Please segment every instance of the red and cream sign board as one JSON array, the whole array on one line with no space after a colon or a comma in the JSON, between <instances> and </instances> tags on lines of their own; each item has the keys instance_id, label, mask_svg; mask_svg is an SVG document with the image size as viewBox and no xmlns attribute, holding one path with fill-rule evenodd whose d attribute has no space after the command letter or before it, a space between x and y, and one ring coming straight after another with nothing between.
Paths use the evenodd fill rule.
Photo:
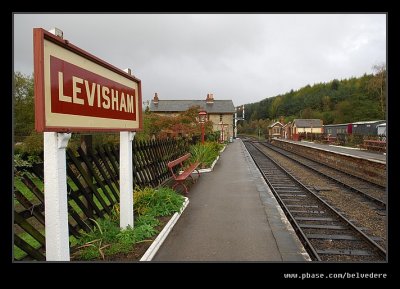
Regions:
<instances>
[{"instance_id":1,"label":"red and cream sign board","mask_svg":"<svg viewBox=\"0 0 400 289\"><path fill-rule=\"evenodd\" d=\"M141 81L134 77L60 38L40 28L34 28L34 67L35 89L35 127L37 131L79 132L86 131L136 131L142 128L141 89Z\"/></svg>"}]
</instances>

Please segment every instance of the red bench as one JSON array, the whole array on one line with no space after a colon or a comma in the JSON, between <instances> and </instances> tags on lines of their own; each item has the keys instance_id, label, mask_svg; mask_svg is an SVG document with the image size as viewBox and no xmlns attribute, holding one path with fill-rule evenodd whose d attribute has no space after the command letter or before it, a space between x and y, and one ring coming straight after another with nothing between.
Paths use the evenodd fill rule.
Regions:
<instances>
[{"instance_id":1,"label":"red bench","mask_svg":"<svg viewBox=\"0 0 400 289\"><path fill-rule=\"evenodd\" d=\"M200 174L197 168L198 167L200 163L198 162L191 164L185 169L184 170L183 164L186 160L190 158L191 154L189 153L179 158L168 163L168 165L167 165L170 170L175 181L175 183L172 188L173 189L178 185L182 185L185 189L185 194L189 193L188 192L186 185L185 186L184 182L189 176L192 180L194 184L194 180L191 175L194 170L196 170L200 178ZM174 172L173 168L179 165L180 163L181 169L184 171L180 174L176 175Z\"/></svg>"}]
</instances>

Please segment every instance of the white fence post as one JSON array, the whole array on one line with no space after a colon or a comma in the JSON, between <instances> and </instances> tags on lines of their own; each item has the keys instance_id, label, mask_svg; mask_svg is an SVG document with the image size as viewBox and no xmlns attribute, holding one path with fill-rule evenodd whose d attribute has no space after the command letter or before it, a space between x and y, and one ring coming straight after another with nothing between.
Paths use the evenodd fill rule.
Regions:
<instances>
[{"instance_id":1,"label":"white fence post","mask_svg":"<svg viewBox=\"0 0 400 289\"><path fill-rule=\"evenodd\" d=\"M66 147L71 136L71 133L44 132L44 181L45 213L46 261L70 261L69 239L68 220L67 180L66 175Z\"/></svg>"},{"instance_id":2,"label":"white fence post","mask_svg":"<svg viewBox=\"0 0 400 289\"><path fill-rule=\"evenodd\" d=\"M120 226L123 230L129 226L133 228L134 224L133 205L133 179L132 156L132 143L136 132L120 132Z\"/></svg>"}]
</instances>

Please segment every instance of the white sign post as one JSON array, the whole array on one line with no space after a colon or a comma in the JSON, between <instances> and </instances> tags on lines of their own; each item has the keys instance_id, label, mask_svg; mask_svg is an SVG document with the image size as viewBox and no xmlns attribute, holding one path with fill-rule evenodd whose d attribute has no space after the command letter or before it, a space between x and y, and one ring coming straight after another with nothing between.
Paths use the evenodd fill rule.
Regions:
<instances>
[{"instance_id":1,"label":"white sign post","mask_svg":"<svg viewBox=\"0 0 400 289\"><path fill-rule=\"evenodd\" d=\"M134 225L133 202L133 178L132 155L132 143L136 132L120 132L120 227L125 230L129 225L132 229Z\"/></svg>"},{"instance_id":2,"label":"white sign post","mask_svg":"<svg viewBox=\"0 0 400 289\"><path fill-rule=\"evenodd\" d=\"M132 143L134 139L136 132L120 132L120 228L125 229L129 226L132 228L134 227L133 200L133 175L132 152ZM131 69L128 68L123 70L131 76Z\"/></svg>"},{"instance_id":3,"label":"white sign post","mask_svg":"<svg viewBox=\"0 0 400 289\"><path fill-rule=\"evenodd\" d=\"M71 137L71 133L44 132L44 185L45 209L46 261L70 261L69 241L68 218L68 209L66 169L66 149L68 142ZM49 32L62 38L62 34L57 33L57 28Z\"/></svg>"},{"instance_id":4,"label":"white sign post","mask_svg":"<svg viewBox=\"0 0 400 289\"><path fill-rule=\"evenodd\" d=\"M44 184L45 190L44 194L45 202L45 211L46 257L46 261L70 261L69 241L68 218L68 210L66 168L66 149L68 142L71 137L71 133L44 132Z\"/></svg>"}]
</instances>

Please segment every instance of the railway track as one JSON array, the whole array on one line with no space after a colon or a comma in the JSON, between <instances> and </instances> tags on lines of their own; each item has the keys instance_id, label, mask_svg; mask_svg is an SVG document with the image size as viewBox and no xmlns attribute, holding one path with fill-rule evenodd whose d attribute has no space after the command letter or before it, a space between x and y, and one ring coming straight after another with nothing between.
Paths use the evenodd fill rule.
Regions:
<instances>
[{"instance_id":1,"label":"railway track","mask_svg":"<svg viewBox=\"0 0 400 289\"><path fill-rule=\"evenodd\" d=\"M245 145L267 182L294 228L297 232L300 238L312 259L318 261L385 261L386 253L384 249L362 231L362 229L355 226L346 218L304 185L283 168L272 160L250 142L244 141Z\"/></svg>"},{"instance_id":2,"label":"railway track","mask_svg":"<svg viewBox=\"0 0 400 289\"><path fill-rule=\"evenodd\" d=\"M365 180L348 174L323 164L310 160L306 158L276 147L268 143L264 142L260 142L261 144L278 153L283 155L288 158L305 167L327 178L341 186L343 186L352 191L360 195L369 201L373 202L382 209L386 209L385 195L386 189L385 187L369 182Z\"/></svg>"}]
</instances>

